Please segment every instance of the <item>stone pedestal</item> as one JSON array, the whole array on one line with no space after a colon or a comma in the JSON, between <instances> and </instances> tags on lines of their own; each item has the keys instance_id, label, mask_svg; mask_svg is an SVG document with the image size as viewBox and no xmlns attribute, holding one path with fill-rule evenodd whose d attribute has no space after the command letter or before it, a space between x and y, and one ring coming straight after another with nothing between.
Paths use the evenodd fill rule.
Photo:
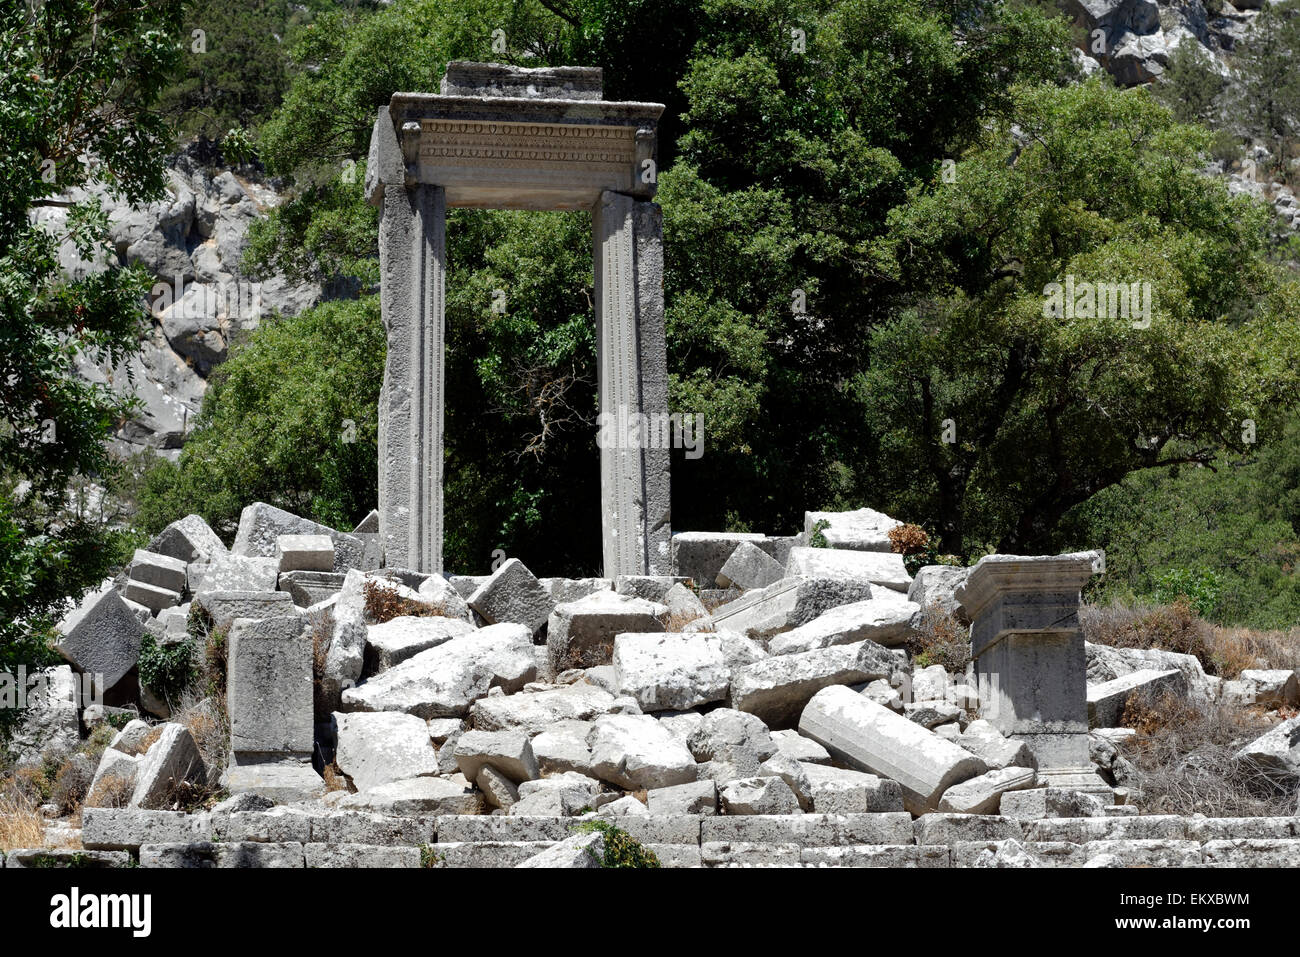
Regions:
<instances>
[{"instance_id":1,"label":"stone pedestal","mask_svg":"<svg viewBox=\"0 0 1300 957\"><path fill-rule=\"evenodd\" d=\"M1056 556L987 555L974 566L955 596L971 617L972 655L980 691L980 715L1005 735L1027 742L1037 758L1041 779L1051 786L1092 789L1106 787L1089 759L1085 644L1078 618L1081 590L1098 568L1099 553L1089 552Z\"/></svg>"},{"instance_id":2,"label":"stone pedestal","mask_svg":"<svg viewBox=\"0 0 1300 957\"><path fill-rule=\"evenodd\" d=\"M442 571L443 488L445 208L588 209L593 215L600 410L635 430L646 415L659 427L641 431L661 441L667 421L667 379L663 305L661 212L654 203L657 124L662 104L602 101L600 69L569 67L530 70L499 65L452 62L438 94L397 93L376 116L367 168L366 199L380 209L381 301L388 351L379 415L379 524L385 564L430 573ZM668 445L661 442L600 442L604 576L671 573Z\"/></svg>"}]
</instances>

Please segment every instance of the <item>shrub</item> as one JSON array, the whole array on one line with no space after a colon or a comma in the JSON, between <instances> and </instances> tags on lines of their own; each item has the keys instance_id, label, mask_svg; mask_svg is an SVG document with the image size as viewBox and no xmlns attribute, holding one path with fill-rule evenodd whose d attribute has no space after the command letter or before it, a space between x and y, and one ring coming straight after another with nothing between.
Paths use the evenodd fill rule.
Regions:
<instances>
[{"instance_id":1,"label":"shrub","mask_svg":"<svg viewBox=\"0 0 1300 957\"><path fill-rule=\"evenodd\" d=\"M1181 599L1187 601L1201 618L1212 618L1219 605L1222 592L1222 580L1217 574L1205 569L1172 568L1158 577L1155 584L1154 596L1160 603L1171 603Z\"/></svg>"},{"instance_id":2,"label":"shrub","mask_svg":"<svg viewBox=\"0 0 1300 957\"><path fill-rule=\"evenodd\" d=\"M77 811L86 798L95 774L96 764L86 755L78 753L68 758L59 769L55 776L50 796L51 802L57 806L61 814L71 814Z\"/></svg>"},{"instance_id":3,"label":"shrub","mask_svg":"<svg viewBox=\"0 0 1300 957\"><path fill-rule=\"evenodd\" d=\"M926 667L937 664L943 665L948 672L962 674L971 660L969 629L938 604L931 604L924 609L916 628L905 645L915 667Z\"/></svg>"},{"instance_id":4,"label":"shrub","mask_svg":"<svg viewBox=\"0 0 1300 957\"><path fill-rule=\"evenodd\" d=\"M575 830L582 832L600 832L604 838L604 853L601 864L604 868L661 868L660 861L654 853L621 829L606 821L590 821L577 826Z\"/></svg>"},{"instance_id":5,"label":"shrub","mask_svg":"<svg viewBox=\"0 0 1300 957\"><path fill-rule=\"evenodd\" d=\"M194 646L187 640L166 644L159 644L152 634L146 633L142 640L137 664L139 677L143 685L164 698L169 704L178 700L198 675L198 666L195 659Z\"/></svg>"},{"instance_id":6,"label":"shrub","mask_svg":"<svg viewBox=\"0 0 1300 957\"><path fill-rule=\"evenodd\" d=\"M809 543L810 547L821 548L827 548L829 545L823 533L831 525L828 520L823 519L817 521L812 528L809 539Z\"/></svg>"},{"instance_id":7,"label":"shrub","mask_svg":"<svg viewBox=\"0 0 1300 957\"><path fill-rule=\"evenodd\" d=\"M1126 707L1122 723L1137 730L1139 735L1124 747L1124 755L1137 770L1144 814L1202 814L1214 817L1282 816L1292 814L1296 799L1294 783L1277 779L1265 769L1237 761L1235 755L1242 746L1269 729L1271 723L1259 713L1246 709L1194 702L1184 697L1166 693L1156 696L1135 694Z\"/></svg>"}]
</instances>

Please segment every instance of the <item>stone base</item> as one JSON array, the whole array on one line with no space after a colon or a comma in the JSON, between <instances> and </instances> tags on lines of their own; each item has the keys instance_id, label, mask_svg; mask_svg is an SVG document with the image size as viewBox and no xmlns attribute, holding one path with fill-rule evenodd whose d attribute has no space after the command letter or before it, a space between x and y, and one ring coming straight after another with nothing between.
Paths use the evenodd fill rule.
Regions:
<instances>
[{"instance_id":1,"label":"stone base","mask_svg":"<svg viewBox=\"0 0 1300 957\"><path fill-rule=\"evenodd\" d=\"M287 803L322 798L326 792L325 782L314 770L307 756L295 757L287 755L270 759L235 754L222 780L222 784L232 795L247 792L281 803Z\"/></svg>"}]
</instances>

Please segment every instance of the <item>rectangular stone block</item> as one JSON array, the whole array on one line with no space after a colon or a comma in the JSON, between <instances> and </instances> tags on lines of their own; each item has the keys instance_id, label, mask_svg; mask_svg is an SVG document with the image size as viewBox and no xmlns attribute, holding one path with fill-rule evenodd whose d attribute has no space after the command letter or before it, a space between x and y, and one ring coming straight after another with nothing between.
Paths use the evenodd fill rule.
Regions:
<instances>
[{"instance_id":1,"label":"rectangular stone block","mask_svg":"<svg viewBox=\"0 0 1300 957\"><path fill-rule=\"evenodd\" d=\"M275 556L279 563L278 567L281 574L294 571L331 572L334 570L335 550L334 543L328 535L310 534L286 534L277 536Z\"/></svg>"},{"instance_id":2,"label":"rectangular stone block","mask_svg":"<svg viewBox=\"0 0 1300 957\"><path fill-rule=\"evenodd\" d=\"M1025 836L1021 822L995 815L981 815L930 813L917 818L915 822L915 837L917 845L951 845L959 842L982 841L1022 840Z\"/></svg>"},{"instance_id":3,"label":"rectangular stone block","mask_svg":"<svg viewBox=\"0 0 1300 957\"><path fill-rule=\"evenodd\" d=\"M123 595L128 600L149 609L155 613L179 605L182 596L180 592L135 580L128 580L124 588Z\"/></svg>"},{"instance_id":4,"label":"rectangular stone block","mask_svg":"<svg viewBox=\"0 0 1300 957\"><path fill-rule=\"evenodd\" d=\"M353 844L325 844L316 843L304 845L306 868L421 868L421 854L419 846L384 846Z\"/></svg>"},{"instance_id":5,"label":"rectangular stone block","mask_svg":"<svg viewBox=\"0 0 1300 957\"><path fill-rule=\"evenodd\" d=\"M283 535L298 536L327 536L334 544L334 562L331 570L341 572L364 565L365 546L356 536L336 530L265 503L257 502L244 508L232 551L236 556L276 559L279 536Z\"/></svg>"},{"instance_id":6,"label":"rectangular stone block","mask_svg":"<svg viewBox=\"0 0 1300 957\"><path fill-rule=\"evenodd\" d=\"M902 555L893 553L830 548L793 547L785 568L787 577L799 577L862 580L903 593L907 592L912 580L905 567Z\"/></svg>"},{"instance_id":7,"label":"rectangular stone block","mask_svg":"<svg viewBox=\"0 0 1300 957\"><path fill-rule=\"evenodd\" d=\"M140 549L136 549L129 567L128 576L130 580L154 586L174 592L182 592L186 587L186 562L169 556Z\"/></svg>"},{"instance_id":8,"label":"rectangular stone block","mask_svg":"<svg viewBox=\"0 0 1300 957\"><path fill-rule=\"evenodd\" d=\"M1300 868L1300 840L1267 839L1263 838L1247 839L1242 838L1231 840L1214 840L1206 842L1202 850L1204 864L1214 867L1289 868Z\"/></svg>"},{"instance_id":9,"label":"rectangular stone block","mask_svg":"<svg viewBox=\"0 0 1300 957\"><path fill-rule=\"evenodd\" d=\"M84 807L82 813L82 843L85 848L93 850L135 850L144 844L163 844L204 842L210 840L211 828L209 815L205 813L193 814L172 811Z\"/></svg>"},{"instance_id":10,"label":"rectangular stone block","mask_svg":"<svg viewBox=\"0 0 1300 957\"><path fill-rule=\"evenodd\" d=\"M180 869L211 869L217 867L217 845L209 842L196 842L194 843L165 843L141 845L138 854L140 867L145 868Z\"/></svg>"},{"instance_id":11,"label":"rectangular stone block","mask_svg":"<svg viewBox=\"0 0 1300 957\"><path fill-rule=\"evenodd\" d=\"M800 853L800 862L805 865L843 867L896 867L945 868L951 866L950 849L945 846L882 845L850 845L838 847L803 847Z\"/></svg>"},{"instance_id":12,"label":"rectangular stone block","mask_svg":"<svg viewBox=\"0 0 1300 957\"><path fill-rule=\"evenodd\" d=\"M800 845L796 843L772 843L729 841L705 842L701 847L701 860L705 867L742 866L791 867L800 864Z\"/></svg>"},{"instance_id":13,"label":"rectangular stone block","mask_svg":"<svg viewBox=\"0 0 1300 957\"><path fill-rule=\"evenodd\" d=\"M978 867L985 868L1004 863L1008 865L1017 864L1027 860L1037 867L1080 867L1087 861L1082 846L1067 842L1024 842L1012 839L991 841L959 841L949 847L953 867Z\"/></svg>"},{"instance_id":14,"label":"rectangular stone block","mask_svg":"<svg viewBox=\"0 0 1300 957\"><path fill-rule=\"evenodd\" d=\"M537 817L490 815L446 815L437 817L435 828L439 842L445 843L522 842L548 842L561 841L570 836L572 827L579 823L576 819L563 817Z\"/></svg>"},{"instance_id":15,"label":"rectangular stone block","mask_svg":"<svg viewBox=\"0 0 1300 957\"><path fill-rule=\"evenodd\" d=\"M218 591L200 593L194 600L193 604L201 608L212 620L214 629L228 629L236 618L258 619L274 618L299 614L289 593L280 591Z\"/></svg>"},{"instance_id":16,"label":"rectangular stone block","mask_svg":"<svg viewBox=\"0 0 1300 957\"><path fill-rule=\"evenodd\" d=\"M646 844L647 849L654 853L658 859L662 868L668 869L687 868L696 868L702 866L701 848L697 844Z\"/></svg>"},{"instance_id":17,"label":"rectangular stone block","mask_svg":"<svg viewBox=\"0 0 1300 957\"><path fill-rule=\"evenodd\" d=\"M227 658L228 680L227 702L230 718L232 752L310 754L313 748L313 656L311 637L305 633L303 619L297 615L258 620L236 619L229 630Z\"/></svg>"},{"instance_id":18,"label":"rectangular stone block","mask_svg":"<svg viewBox=\"0 0 1300 957\"><path fill-rule=\"evenodd\" d=\"M553 846L553 841L531 842L479 842L473 843L441 842L430 847L437 867L454 868L513 868Z\"/></svg>"},{"instance_id":19,"label":"rectangular stone block","mask_svg":"<svg viewBox=\"0 0 1300 957\"><path fill-rule=\"evenodd\" d=\"M832 846L848 844L894 845L914 843L912 817L906 812L854 815L825 815L811 814L771 816L763 815L701 817L701 842L720 841L758 843L794 843L800 846Z\"/></svg>"},{"instance_id":20,"label":"rectangular stone block","mask_svg":"<svg viewBox=\"0 0 1300 957\"><path fill-rule=\"evenodd\" d=\"M139 620L110 583L99 590L88 594L76 609L65 617L57 627L60 637L54 649L80 673L98 676L95 680L101 691L111 689L136 665L144 630Z\"/></svg>"},{"instance_id":21,"label":"rectangular stone block","mask_svg":"<svg viewBox=\"0 0 1300 957\"><path fill-rule=\"evenodd\" d=\"M241 842L235 843L217 844L215 854L218 868L303 868L305 865L303 845L299 843L261 843Z\"/></svg>"},{"instance_id":22,"label":"rectangular stone block","mask_svg":"<svg viewBox=\"0 0 1300 957\"><path fill-rule=\"evenodd\" d=\"M425 818L398 818L363 812L338 811L312 819L312 842L330 844L359 844L377 846L416 845L432 843L435 835L435 820Z\"/></svg>"},{"instance_id":23,"label":"rectangular stone block","mask_svg":"<svg viewBox=\"0 0 1300 957\"><path fill-rule=\"evenodd\" d=\"M268 812L252 811L227 813L217 812L212 813L211 832L213 842L310 843L313 817L305 814L276 809Z\"/></svg>"},{"instance_id":24,"label":"rectangular stone block","mask_svg":"<svg viewBox=\"0 0 1300 957\"><path fill-rule=\"evenodd\" d=\"M1146 840L1104 840L1088 842L1081 847L1089 867L1105 866L1130 868L1135 867L1200 867L1203 862L1201 845L1195 841L1150 839Z\"/></svg>"},{"instance_id":25,"label":"rectangular stone block","mask_svg":"<svg viewBox=\"0 0 1300 957\"><path fill-rule=\"evenodd\" d=\"M1187 819L1176 815L1131 817L1095 817L1068 819L1048 819L1023 822L1026 839L1032 841L1067 841L1078 844L1096 841L1120 840L1184 840L1187 836Z\"/></svg>"}]
</instances>

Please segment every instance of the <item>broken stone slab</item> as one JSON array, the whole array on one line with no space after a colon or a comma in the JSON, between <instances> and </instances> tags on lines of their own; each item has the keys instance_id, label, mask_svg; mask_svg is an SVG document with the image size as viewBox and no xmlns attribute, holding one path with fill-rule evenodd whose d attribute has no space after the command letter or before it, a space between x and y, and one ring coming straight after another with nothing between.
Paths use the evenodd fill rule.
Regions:
<instances>
[{"instance_id":1,"label":"broken stone slab","mask_svg":"<svg viewBox=\"0 0 1300 957\"><path fill-rule=\"evenodd\" d=\"M1151 669L1161 671L1176 669L1183 672L1190 696L1203 701L1214 701L1214 679L1205 673L1200 661L1195 656L1156 649L1118 648L1085 641L1086 679L1089 684L1100 684L1138 671Z\"/></svg>"},{"instance_id":2,"label":"broken stone slab","mask_svg":"<svg viewBox=\"0 0 1300 957\"><path fill-rule=\"evenodd\" d=\"M472 624L456 618L406 616L395 618L383 623L367 626L364 674L381 673L422 652L457 637L468 635L476 630Z\"/></svg>"},{"instance_id":3,"label":"broken stone slab","mask_svg":"<svg viewBox=\"0 0 1300 957\"><path fill-rule=\"evenodd\" d=\"M213 629L229 629L235 620L241 618L255 620L293 616L301 614L288 593L276 591L216 591L204 593L194 599L193 605L198 606L211 618Z\"/></svg>"},{"instance_id":4,"label":"broken stone slab","mask_svg":"<svg viewBox=\"0 0 1300 957\"><path fill-rule=\"evenodd\" d=\"M718 708L694 721L684 741L697 761L712 761L736 752L751 752L757 762L765 761L776 753L777 745L764 722L755 715L729 708Z\"/></svg>"},{"instance_id":5,"label":"broken stone slab","mask_svg":"<svg viewBox=\"0 0 1300 957\"><path fill-rule=\"evenodd\" d=\"M1185 697L1188 692L1183 672L1176 670L1159 671L1153 670L1141 670L1101 684L1087 686L1087 703L1090 728L1112 728L1121 725L1126 705L1135 696L1169 694Z\"/></svg>"},{"instance_id":6,"label":"broken stone slab","mask_svg":"<svg viewBox=\"0 0 1300 957\"><path fill-rule=\"evenodd\" d=\"M813 696L828 686L864 683L888 677L897 666L897 659L869 641L856 644L840 645L814 651L768 657L733 673L731 684L731 704L735 709L757 715L770 727L790 727L798 723L800 714Z\"/></svg>"},{"instance_id":7,"label":"broken stone slab","mask_svg":"<svg viewBox=\"0 0 1300 957\"><path fill-rule=\"evenodd\" d=\"M231 748L233 752L310 754L313 748L313 647L302 617L297 614L258 620L239 618L232 623L227 641L227 706L230 718Z\"/></svg>"},{"instance_id":8,"label":"broken stone slab","mask_svg":"<svg viewBox=\"0 0 1300 957\"><path fill-rule=\"evenodd\" d=\"M1033 788L1037 782L1036 772L1032 768L1011 767L1003 769L990 771L955 785L944 792L938 810L942 812L972 814L998 814L1002 797L1008 792Z\"/></svg>"},{"instance_id":9,"label":"broken stone slab","mask_svg":"<svg viewBox=\"0 0 1300 957\"><path fill-rule=\"evenodd\" d=\"M673 535L671 541L673 571L676 575L693 580L700 587L709 587L714 583L721 569L738 545L744 542L757 543L763 541L764 535L752 533L695 532L682 532Z\"/></svg>"},{"instance_id":10,"label":"broken stone slab","mask_svg":"<svg viewBox=\"0 0 1300 957\"><path fill-rule=\"evenodd\" d=\"M222 784L231 794L251 793L279 803L289 803L319 799L326 793L325 781L313 770L309 760L271 755L246 755L234 754L222 778Z\"/></svg>"},{"instance_id":11,"label":"broken stone slab","mask_svg":"<svg viewBox=\"0 0 1300 957\"><path fill-rule=\"evenodd\" d=\"M113 850L136 851L142 844L159 843L184 843L209 840L210 836L210 817L204 813L192 814L181 812L120 808L85 808L82 814L81 843L88 850Z\"/></svg>"},{"instance_id":12,"label":"broken stone slab","mask_svg":"<svg viewBox=\"0 0 1300 957\"><path fill-rule=\"evenodd\" d=\"M458 717L466 715L472 704L499 686L507 694L516 692L535 677L536 667L530 630L527 625L509 623L488 626L470 634L457 637L416 655L354 687L344 690L342 695L343 711L399 711L425 718Z\"/></svg>"},{"instance_id":13,"label":"broken stone slab","mask_svg":"<svg viewBox=\"0 0 1300 957\"><path fill-rule=\"evenodd\" d=\"M618 797L610 795L615 798L604 803L599 803L597 810L600 817L604 819L634 817L649 817L649 812L645 804L632 795Z\"/></svg>"},{"instance_id":14,"label":"broken stone slab","mask_svg":"<svg viewBox=\"0 0 1300 957\"><path fill-rule=\"evenodd\" d=\"M989 722L981 719L971 722L957 739L957 744L983 760L992 771L1010 767L1036 768L1036 758L1026 742L1005 737Z\"/></svg>"},{"instance_id":15,"label":"broken stone slab","mask_svg":"<svg viewBox=\"0 0 1300 957\"><path fill-rule=\"evenodd\" d=\"M787 577L795 578L800 577L864 581L906 593L913 578L906 570L902 555L892 553L831 548L796 547L791 549L786 568Z\"/></svg>"},{"instance_id":16,"label":"broken stone slab","mask_svg":"<svg viewBox=\"0 0 1300 957\"><path fill-rule=\"evenodd\" d=\"M922 702L945 701L948 697L948 690L952 683L951 677L944 666L937 664L913 670L908 680L910 684L910 693L904 695L905 700L909 699L913 702Z\"/></svg>"},{"instance_id":17,"label":"broken stone slab","mask_svg":"<svg viewBox=\"0 0 1300 957\"><path fill-rule=\"evenodd\" d=\"M802 763L829 765L832 759L828 751L817 742L792 729L771 731L771 738L777 749L777 753Z\"/></svg>"},{"instance_id":18,"label":"broken stone slab","mask_svg":"<svg viewBox=\"0 0 1300 957\"><path fill-rule=\"evenodd\" d=\"M783 565L754 543L746 541L739 544L725 562L715 578L719 588L735 587L744 590L766 587L782 579L785 573Z\"/></svg>"},{"instance_id":19,"label":"broken stone slab","mask_svg":"<svg viewBox=\"0 0 1300 957\"><path fill-rule=\"evenodd\" d=\"M866 772L800 762L801 777L806 783L809 805L807 809L819 814L844 814L900 812L904 810L903 790L897 782Z\"/></svg>"},{"instance_id":20,"label":"broken stone slab","mask_svg":"<svg viewBox=\"0 0 1300 957\"><path fill-rule=\"evenodd\" d=\"M617 594L641 599L659 604L665 604L668 592L676 585L686 586L688 578L666 575L618 575L614 580L614 590Z\"/></svg>"},{"instance_id":21,"label":"broken stone slab","mask_svg":"<svg viewBox=\"0 0 1300 957\"><path fill-rule=\"evenodd\" d=\"M595 720L588 738L588 744L592 752L592 773L598 778L629 790L659 788L696 781L696 762L690 751L652 717L644 715L603 715Z\"/></svg>"},{"instance_id":22,"label":"broken stone slab","mask_svg":"<svg viewBox=\"0 0 1300 957\"><path fill-rule=\"evenodd\" d=\"M718 797L716 784L711 780L702 780L661 788L650 789L647 793L647 807L652 815L711 815L717 812Z\"/></svg>"},{"instance_id":23,"label":"broken stone slab","mask_svg":"<svg viewBox=\"0 0 1300 957\"><path fill-rule=\"evenodd\" d=\"M665 593L662 603L668 608L664 618L665 626L669 632L680 632L698 630L710 632L714 631L711 619L705 607L696 594L684 585L679 583L674 585Z\"/></svg>"},{"instance_id":24,"label":"broken stone slab","mask_svg":"<svg viewBox=\"0 0 1300 957\"><path fill-rule=\"evenodd\" d=\"M1278 780L1292 783L1300 777L1300 715L1280 723L1239 750L1235 756L1235 760L1249 770L1261 773Z\"/></svg>"},{"instance_id":25,"label":"broken stone slab","mask_svg":"<svg viewBox=\"0 0 1300 957\"><path fill-rule=\"evenodd\" d=\"M719 637L707 634L633 634L619 634L614 643L613 664L620 693L632 695L643 712L666 710L681 711L727 698L730 676Z\"/></svg>"},{"instance_id":26,"label":"broken stone slab","mask_svg":"<svg viewBox=\"0 0 1300 957\"><path fill-rule=\"evenodd\" d=\"M723 652L729 670L734 672L738 669L767 658L769 653L757 642L736 631L724 629L712 632L721 640Z\"/></svg>"},{"instance_id":27,"label":"broken stone slab","mask_svg":"<svg viewBox=\"0 0 1300 957\"><path fill-rule=\"evenodd\" d=\"M163 724L155 740L140 758L136 767L135 784L128 807L158 810L176 801L178 789L189 783L200 784L206 782L207 770L193 737L185 726L176 723Z\"/></svg>"},{"instance_id":28,"label":"broken stone slab","mask_svg":"<svg viewBox=\"0 0 1300 957\"><path fill-rule=\"evenodd\" d=\"M1255 702L1268 708L1275 708L1300 704L1300 682L1295 671L1280 669L1248 669L1241 672L1241 680L1249 684Z\"/></svg>"},{"instance_id":29,"label":"broken stone slab","mask_svg":"<svg viewBox=\"0 0 1300 957\"><path fill-rule=\"evenodd\" d=\"M416 592L418 600L449 618L462 620L468 623L473 623L474 617L467 602L449 581L440 575L431 575L419 584Z\"/></svg>"},{"instance_id":30,"label":"broken stone slab","mask_svg":"<svg viewBox=\"0 0 1300 957\"><path fill-rule=\"evenodd\" d=\"M216 592L273 592L277 589L278 573L278 563L274 557L249 557L230 555L213 560L196 575L191 575L189 588L197 598ZM192 572L199 566L191 565Z\"/></svg>"},{"instance_id":31,"label":"broken stone slab","mask_svg":"<svg viewBox=\"0 0 1300 957\"><path fill-rule=\"evenodd\" d=\"M547 589L556 605L577 601L597 591L612 591L614 587L613 579L596 577L575 579L557 577L539 578L540 583Z\"/></svg>"},{"instance_id":32,"label":"broken stone slab","mask_svg":"<svg viewBox=\"0 0 1300 957\"><path fill-rule=\"evenodd\" d=\"M537 633L547 621L555 605L549 592L520 560L512 558L505 561L468 599L468 605L490 623L515 623L527 626L531 634Z\"/></svg>"},{"instance_id":33,"label":"broken stone slab","mask_svg":"<svg viewBox=\"0 0 1300 957\"><path fill-rule=\"evenodd\" d=\"M57 627L60 636L54 648L77 672L94 676L95 685L101 692L113 688L136 664L144 631L143 627L110 582L85 597L77 608L60 621Z\"/></svg>"},{"instance_id":34,"label":"broken stone slab","mask_svg":"<svg viewBox=\"0 0 1300 957\"><path fill-rule=\"evenodd\" d=\"M941 612L952 616L965 625L971 623L964 607L956 597L956 592L966 580L968 569L960 566L933 565L923 567L917 571L907 593L908 600L915 603L922 609L937 607Z\"/></svg>"},{"instance_id":35,"label":"broken stone slab","mask_svg":"<svg viewBox=\"0 0 1300 957\"><path fill-rule=\"evenodd\" d=\"M944 792L954 785L984 773L989 770L982 760L965 750L845 687L836 686L818 691L808 703L799 722L800 732L818 741L835 757L861 770L897 781L903 788L904 803L908 811L918 815L935 810Z\"/></svg>"},{"instance_id":36,"label":"broken stone slab","mask_svg":"<svg viewBox=\"0 0 1300 957\"><path fill-rule=\"evenodd\" d=\"M187 588L186 571L186 562L160 553L151 552L144 549L136 549L128 569L128 580L141 583L177 593L183 592Z\"/></svg>"},{"instance_id":37,"label":"broken stone slab","mask_svg":"<svg viewBox=\"0 0 1300 957\"><path fill-rule=\"evenodd\" d=\"M751 591L734 600L714 609L711 614L716 630L732 630L757 639L765 639L813 620L832 608L873 598L872 586L867 581L851 580L786 578L768 587Z\"/></svg>"},{"instance_id":38,"label":"broken stone slab","mask_svg":"<svg viewBox=\"0 0 1300 957\"><path fill-rule=\"evenodd\" d=\"M640 633L663 632L666 606L635 597L607 591L598 591L578 601L557 606L549 616L547 635L548 660L550 668L554 674L573 668L589 668L612 663L615 636L622 633Z\"/></svg>"},{"instance_id":39,"label":"broken stone slab","mask_svg":"<svg viewBox=\"0 0 1300 957\"><path fill-rule=\"evenodd\" d=\"M587 776L573 772L560 772L536 780L523 782L518 786L519 800L509 810L510 815L525 817L562 817L576 815L592 809L601 787L599 782Z\"/></svg>"},{"instance_id":40,"label":"broken stone slab","mask_svg":"<svg viewBox=\"0 0 1300 957\"><path fill-rule=\"evenodd\" d=\"M278 569L281 574L296 571L330 572L334 570L335 549L333 541L328 535L304 534L285 534L277 536L274 555L278 560Z\"/></svg>"},{"instance_id":41,"label":"broken stone slab","mask_svg":"<svg viewBox=\"0 0 1300 957\"><path fill-rule=\"evenodd\" d=\"M137 756L124 753L111 747L103 752L83 804L87 807L113 807L127 804L135 789L139 760Z\"/></svg>"},{"instance_id":42,"label":"broken stone slab","mask_svg":"<svg viewBox=\"0 0 1300 957\"><path fill-rule=\"evenodd\" d=\"M811 511L805 512L801 545L810 545L817 526L824 523L820 532L828 548L873 552L891 552L892 546L888 532L904 524L882 513L868 508L847 511Z\"/></svg>"},{"instance_id":43,"label":"broken stone slab","mask_svg":"<svg viewBox=\"0 0 1300 957\"><path fill-rule=\"evenodd\" d=\"M594 725L592 721L568 719L551 722L545 730L533 737L531 743L541 771L545 774L560 774L571 772L592 775L592 756L590 747L587 742Z\"/></svg>"},{"instance_id":44,"label":"broken stone slab","mask_svg":"<svg viewBox=\"0 0 1300 957\"><path fill-rule=\"evenodd\" d=\"M291 571L280 575L278 581L278 589L289 593L296 606L303 608L309 608L334 597L341 591L346 576L340 573L307 571Z\"/></svg>"},{"instance_id":45,"label":"broken stone slab","mask_svg":"<svg viewBox=\"0 0 1300 957\"><path fill-rule=\"evenodd\" d=\"M436 749L424 720L408 714L380 712L376 713L333 713L337 741L335 761L341 771L349 777L358 791L365 791L383 784L416 777L437 775L439 771Z\"/></svg>"},{"instance_id":46,"label":"broken stone slab","mask_svg":"<svg viewBox=\"0 0 1300 957\"><path fill-rule=\"evenodd\" d=\"M813 620L774 637L768 642L768 651L774 655L802 652L865 640L871 640L883 646L902 645L914 632L914 623L921 609L912 602L873 598L830 609Z\"/></svg>"},{"instance_id":47,"label":"broken stone slab","mask_svg":"<svg viewBox=\"0 0 1300 957\"><path fill-rule=\"evenodd\" d=\"M282 535L323 535L330 538L334 546L334 561L331 570L340 572L365 565L365 546L361 539L298 516L265 503L258 502L244 508L232 550L233 555L248 557L272 558L276 555L278 538Z\"/></svg>"},{"instance_id":48,"label":"broken stone slab","mask_svg":"<svg viewBox=\"0 0 1300 957\"><path fill-rule=\"evenodd\" d=\"M1020 820L1037 820L1049 818L1072 818L1101 816L1103 812L1103 801L1096 795L1067 789L1046 787L1013 791L1002 795L999 812L1002 816Z\"/></svg>"},{"instance_id":49,"label":"broken stone slab","mask_svg":"<svg viewBox=\"0 0 1300 957\"><path fill-rule=\"evenodd\" d=\"M597 830L586 833L576 834L546 849L517 865L515 869L538 868L583 868L602 868L605 850L604 835Z\"/></svg>"},{"instance_id":50,"label":"broken stone slab","mask_svg":"<svg viewBox=\"0 0 1300 957\"><path fill-rule=\"evenodd\" d=\"M493 767L511 781L517 783L538 778L541 772L528 735L520 731L497 731L493 732L470 730L461 735L455 744L454 753L459 769L466 779L475 781L484 765Z\"/></svg>"},{"instance_id":51,"label":"broken stone slab","mask_svg":"<svg viewBox=\"0 0 1300 957\"><path fill-rule=\"evenodd\" d=\"M342 809L365 810L393 817L414 817L438 814L478 814L484 811L483 796L472 791L464 781L437 777L422 776L387 782L343 797L337 806Z\"/></svg>"},{"instance_id":52,"label":"broken stone slab","mask_svg":"<svg viewBox=\"0 0 1300 957\"><path fill-rule=\"evenodd\" d=\"M353 534L377 534L380 530L380 517L377 509L373 509L353 528Z\"/></svg>"},{"instance_id":53,"label":"broken stone slab","mask_svg":"<svg viewBox=\"0 0 1300 957\"><path fill-rule=\"evenodd\" d=\"M134 580L127 580L123 592L124 598L155 613L179 605L182 596L180 592Z\"/></svg>"},{"instance_id":54,"label":"broken stone slab","mask_svg":"<svg viewBox=\"0 0 1300 957\"><path fill-rule=\"evenodd\" d=\"M556 722L571 720L587 721L608 711L614 700L614 694L584 682L542 691L479 699L471 709L470 716L475 729L490 731L518 729L534 735L549 730Z\"/></svg>"},{"instance_id":55,"label":"broken stone slab","mask_svg":"<svg viewBox=\"0 0 1300 957\"><path fill-rule=\"evenodd\" d=\"M150 541L146 547L146 551L167 556L188 564L194 562L210 562L227 555L228 551L220 539L203 518L196 514L190 514L179 520L172 522Z\"/></svg>"},{"instance_id":56,"label":"broken stone slab","mask_svg":"<svg viewBox=\"0 0 1300 957\"><path fill-rule=\"evenodd\" d=\"M507 811L520 800L516 784L491 765L484 764L473 781L489 805Z\"/></svg>"},{"instance_id":57,"label":"broken stone slab","mask_svg":"<svg viewBox=\"0 0 1300 957\"><path fill-rule=\"evenodd\" d=\"M753 815L792 814L800 813L799 802L794 792L782 777L776 776L765 776L733 780L720 789L719 796L720 802L726 814L732 815L749 814Z\"/></svg>"}]
</instances>

